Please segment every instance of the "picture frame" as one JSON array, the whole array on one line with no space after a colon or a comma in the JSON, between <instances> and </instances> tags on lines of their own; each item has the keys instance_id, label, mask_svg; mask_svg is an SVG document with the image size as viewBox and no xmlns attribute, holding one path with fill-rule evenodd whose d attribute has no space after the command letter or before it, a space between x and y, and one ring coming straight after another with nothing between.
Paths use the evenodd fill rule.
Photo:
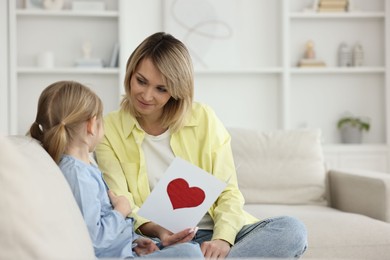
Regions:
<instances>
[{"instance_id":1,"label":"picture frame","mask_svg":"<svg viewBox=\"0 0 390 260\"><path fill-rule=\"evenodd\" d=\"M201 1L195 0L165 0L163 6L163 23L164 31L173 35L183 42L187 47L193 60L194 69L229 68L233 67L242 60L238 51L237 53L237 44L239 40L237 31L239 30L237 21L234 19L237 6L237 0L205 0ZM229 60L226 59L226 53L229 53ZM193 15L195 14L203 14L201 15Z\"/></svg>"}]
</instances>

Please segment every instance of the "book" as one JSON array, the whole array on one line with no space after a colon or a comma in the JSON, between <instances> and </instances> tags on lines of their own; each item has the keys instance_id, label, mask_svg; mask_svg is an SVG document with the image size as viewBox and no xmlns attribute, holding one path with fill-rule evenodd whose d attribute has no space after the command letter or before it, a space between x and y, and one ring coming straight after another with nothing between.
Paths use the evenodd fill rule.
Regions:
<instances>
[{"instance_id":1,"label":"book","mask_svg":"<svg viewBox=\"0 0 390 260\"><path fill-rule=\"evenodd\" d=\"M328 3L328 4L331 3L339 4L340 3L344 4L348 4L348 1L346 0L323 0L319 1L319 4Z\"/></svg>"},{"instance_id":2,"label":"book","mask_svg":"<svg viewBox=\"0 0 390 260\"><path fill-rule=\"evenodd\" d=\"M346 8L334 7L319 7L317 11L320 12L346 12L347 10Z\"/></svg>"},{"instance_id":3,"label":"book","mask_svg":"<svg viewBox=\"0 0 390 260\"><path fill-rule=\"evenodd\" d=\"M338 4L331 3L327 4L320 4L319 8L342 8L346 9L347 8L347 4Z\"/></svg>"},{"instance_id":4,"label":"book","mask_svg":"<svg viewBox=\"0 0 390 260\"><path fill-rule=\"evenodd\" d=\"M321 61L322 60L310 59L302 59L297 63L298 67L324 67L326 66L325 62Z\"/></svg>"},{"instance_id":5,"label":"book","mask_svg":"<svg viewBox=\"0 0 390 260\"><path fill-rule=\"evenodd\" d=\"M113 48L110 60L110 63L107 65L110 67L118 67L119 53L119 43L115 43Z\"/></svg>"},{"instance_id":6,"label":"book","mask_svg":"<svg viewBox=\"0 0 390 260\"><path fill-rule=\"evenodd\" d=\"M346 5L348 4L348 0L321 0L320 2L319 0L319 5L328 4L334 4L338 5L343 4L341 5Z\"/></svg>"},{"instance_id":7,"label":"book","mask_svg":"<svg viewBox=\"0 0 390 260\"><path fill-rule=\"evenodd\" d=\"M348 5L348 1L346 0L325 0L327 1L322 1L320 2L318 7L318 11L329 12L338 12L347 10Z\"/></svg>"}]
</instances>

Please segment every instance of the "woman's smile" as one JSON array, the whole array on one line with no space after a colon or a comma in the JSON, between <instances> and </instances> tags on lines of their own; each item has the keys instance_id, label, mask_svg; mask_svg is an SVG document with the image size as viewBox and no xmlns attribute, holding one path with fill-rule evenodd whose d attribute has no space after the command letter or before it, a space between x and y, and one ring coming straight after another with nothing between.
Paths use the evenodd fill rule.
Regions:
<instances>
[{"instance_id":1,"label":"woman's smile","mask_svg":"<svg viewBox=\"0 0 390 260\"><path fill-rule=\"evenodd\" d=\"M141 99L137 99L137 102L140 108L142 108L147 109L152 107L153 105L153 103L140 100Z\"/></svg>"}]
</instances>

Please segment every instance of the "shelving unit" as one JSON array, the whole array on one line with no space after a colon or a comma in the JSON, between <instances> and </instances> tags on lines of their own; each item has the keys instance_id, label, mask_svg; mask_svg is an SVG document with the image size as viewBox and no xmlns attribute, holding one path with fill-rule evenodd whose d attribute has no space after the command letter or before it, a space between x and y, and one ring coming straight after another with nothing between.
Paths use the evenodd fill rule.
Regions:
<instances>
[{"instance_id":1,"label":"shelving unit","mask_svg":"<svg viewBox=\"0 0 390 260\"><path fill-rule=\"evenodd\" d=\"M385 50L388 32L387 15L385 0L366 1L362 0L354 0L355 5L360 7L359 11L344 13L310 13L301 11L313 2L306 0L281 0L277 1L247 1L243 4L232 1L224 2L236 10L236 27L239 39L236 43L235 56L227 54L222 67L199 68L195 66L196 76L195 99L211 105L224 123L228 126L253 128L261 130L289 129L294 128L322 128L325 156L331 167L359 167L377 170L389 171L389 117L388 112L389 94L387 80L388 64ZM372 128L365 137L362 145L345 145L340 143L339 133L336 127L338 118L346 111L371 118ZM353 44L358 41L363 45L365 53L365 65L361 67L338 68L337 59L338 46L343 41ZM314 40L317 57L324 59L327 65L323 68L299 68L295 65L301 57L307 40ZM156 22L154 30L166 30ZM177 36L181 34L180 29L171 33ZM157 19L166 19L167 13ZM243 60L238 60L236 56L244 56ZM162 10L171 9L163 5ZM137 29L132 31L138 36Z\"/></svg>"},{"instance_id":2,"label":"shelving unit","mask_svg":"<svg viewBox=\"0 0 390 260\"><path fill-rule=\"evenodd\" d=\"M308 1L289 1L289 31L290 39L287 43L290 47L290 66L289 70L290 78L288 85L290 94L289 127L319 127L323 130L325 156L330 167L354 167L385 171L389 171L389 123L388 104L390 100L388 94L387 73L388 73L386 53L386 36L389 32L386 23L386 1L382 0L370 1L354 1L361 9L357 11L342 13L306 13L300 12ZM364 138L363 144L357 145L348 145L340 144L339 133L336 126L338 118L345 112L349 112L359 116L369 117L371 121L371 130ZM351 46L359 41L364 46L365 60L363 67L338 67L337 60L337 53L339 44L344 41ZM313 40L316 45L317 56L325 60L327 66L323 68L298 68L295 64L302 54L297 51L299 44L303 45L306 40Z\"/></svg>"},{"instance_id":3,"label":"shelving unit","mask_svg":"<svg viewBox=\"0 0 390 260\"><path fill-rule=\"evenodd\" d=\"M322 130L326 162L333 167L356 167L390 172L390 112L390 89L389 68L390 54L387 50L390 42L390 4L385 0L353 0L358 10L345 13L329 13L303 12L302 10L314 1L308 0L214 0L202 2L203 6L211 5L211 9L201 12L203 16L191 17L197 19L222 9L229 13L228 18L218 13L233 30L232 42L198 40L197 44L205 43L204 51L214 44L222 49L228 47L211 61L207 68L195 63L195 100L211 105L226 126L252 128L265 131L278 129L317 128ZM54 80L67 78L89 83L103 99L106 111L116 110L123 91L124 65L133 49L147 36L157 31L167 31L165 27L170 16L169 5L177 1L168 0L152 1L120 0L113 1L105 0L108 9L104 12L73 12L67 8L61 11L23 10L19 0L15 6L11 6L10 14L11 48L11 64L10 71L12 132L23 133L34 117L36 101L42 88ZM74 59L81 55L81 37L97 28L98 32L88 36L94 43L94 53L99 53L103 57L109 57L114 43L118 40L121 47L120 58L121 68L77 69L72 66ZM349 145L341 144L336 122L345 111L371 118L371 129L360 145ZM351 46L357 42L362 44L365 56L364 67L338 67L337 60L338 45L344 41ZM295 65L304 53L305 42L313 39L317 58L325 61L327 66L322 68L300 68ZM53 47L57 62L54 69L41 69L34 66L34 54ZM55 24L68 38L48 38ZM180 29L169 32L178 37L184 33ZM194 13L196 7L192 6L188 12ZM40 31L36 32L31 29L39 27ZM190 49L194 46L185 42ZM46 39L37 41L34 37Z\"/></svg>"},{"instance_id":4,"label":"shelving unit","mask_svg":"<svg viewBox=\"0 0 390 260\"><path fill-rule=\"evenodd\" d=\"M71 10L71 0L65 1L65 7L61 10L25 9L23 0L9 1L10 53L10 95L11 99L10 106L10 133L25 134L35 117L38 98L42 90L48 85L59 80L76 80L92 88L102 98L105 108L105 113L118 108L120 92L119 73L119 68L106 67L110 60L114 45L119 42L118 30L119 26L119 1L105 1L106 11L85 11ZM105 66L101 68L97 67L78 67L74 65L76 60L83 56L82 47L84 42L90 42L92 49L91 58L100 58L105 62ZM54 67L46 68L37 66L36 61L38 54L49 50L54 56Z\"/></svg>"}]
</instances>

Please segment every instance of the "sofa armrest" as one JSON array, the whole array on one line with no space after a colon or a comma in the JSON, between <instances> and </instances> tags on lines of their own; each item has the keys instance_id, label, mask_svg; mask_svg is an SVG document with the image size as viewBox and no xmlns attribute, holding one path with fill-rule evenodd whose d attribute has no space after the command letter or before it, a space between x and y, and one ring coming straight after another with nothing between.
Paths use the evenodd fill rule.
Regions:
<instances>
[{"instance_id":1,"label":"sofa armrest","mask_svg":"<svg viewBox=\"0 0 390 260\"><path fill-rule=\"evenodd\" d=\"M330 198L330 206L343 211L361 214L380 220L387 222L390 222L390 174L385 173L361 170L329 170L328 175Z\"/></svg>"}]
</instances>

